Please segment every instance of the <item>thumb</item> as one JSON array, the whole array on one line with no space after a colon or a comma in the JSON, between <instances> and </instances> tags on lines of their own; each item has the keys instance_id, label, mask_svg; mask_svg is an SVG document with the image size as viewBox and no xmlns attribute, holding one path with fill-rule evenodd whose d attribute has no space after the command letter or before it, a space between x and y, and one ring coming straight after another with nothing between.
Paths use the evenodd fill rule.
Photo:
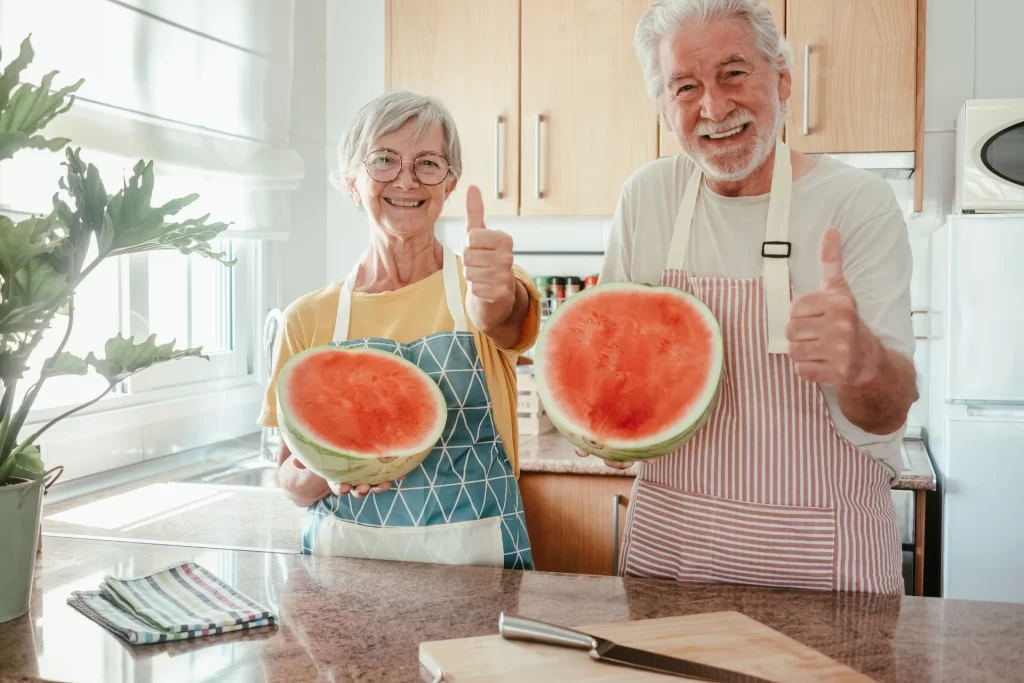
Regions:
<instances>
[{"instance_id":1,"label":"thumb","mask_svg":"<svg viewBox=\"0 0 1024 683\"><path fill-rule=\"evenodd\" d=\"M820 288L824 290L842 285L846 282L843 274L841 237L837 228L831 227L822 234L820 256Z\"/></svg>"},{"instance_id":2,"label":"thumb","mask_svg":"<svg viewBox=\"0 0 1024 683\"><path fill-rule=\"evenodd\" d=\"M473 185L467 189L466 204L467 232L477 229L483 229L486 227L484 221L484 207L481 192L477 186Z\"/></svg>"}]
</instances>

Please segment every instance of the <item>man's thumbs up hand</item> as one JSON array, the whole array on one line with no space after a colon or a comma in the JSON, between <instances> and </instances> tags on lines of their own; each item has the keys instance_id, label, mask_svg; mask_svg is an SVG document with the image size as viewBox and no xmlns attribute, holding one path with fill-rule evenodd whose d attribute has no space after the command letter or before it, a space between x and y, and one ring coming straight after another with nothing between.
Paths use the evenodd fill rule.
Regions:
<instances>
[{"instance_id":1,"label":"man's thumbs up hand","mask_svg":"<svg viewBox=\"0 0 1024 683\"><path fill-rule=\"evenodd\" d=\"M793 362L796 374L807 381L839 386L860 386L870 381L877 371L881 346L858 315L855 298L844 276L841 237L837 228L828 228L822 235L820 251L820 291L797 297L791 304L790 319L785 332L790 345L788 353Z\"/></svg>"}]
</instances>

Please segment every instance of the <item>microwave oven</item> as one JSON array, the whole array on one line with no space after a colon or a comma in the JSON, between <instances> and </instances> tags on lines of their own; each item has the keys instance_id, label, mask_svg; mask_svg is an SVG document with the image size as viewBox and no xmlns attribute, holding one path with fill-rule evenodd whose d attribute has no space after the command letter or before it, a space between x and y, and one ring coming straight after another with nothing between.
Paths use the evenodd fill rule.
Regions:
<instances>
[{"instance_id":1,"label":"microwave oven","mask_svg":"<svg viewBox=\"0 0 1024 683\"><path fill-rule=\"evenodd\" d=\"M1024 213L1024 98L1008 99L984 99L968 100L961 109L956 121L955 175L953 212L957 214L986 213Z\"/></svg>"}]
</instances>

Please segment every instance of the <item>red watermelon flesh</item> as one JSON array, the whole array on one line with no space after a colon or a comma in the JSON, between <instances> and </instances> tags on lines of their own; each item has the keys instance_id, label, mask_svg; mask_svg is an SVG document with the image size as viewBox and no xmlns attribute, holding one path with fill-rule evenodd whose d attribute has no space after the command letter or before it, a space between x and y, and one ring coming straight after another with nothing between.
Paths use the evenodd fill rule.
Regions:
<instances>
[{"instance_id":1,"label":"red watermelon flesh","mask_svg":"<svg viewBox=\"0 0 1024 683\"><path fill-rule=\"evenodd\" d=\"M410 377L409 370L383 354L357 351L348 353L326 353L311 355L293 369L289 381L288 401L292 413L300 417L304 427L313 437L342 451L369 454L380 454L417 448L426 434L431 432L437 419L435 395L428 384Z\"/></svg>"},{"instance_id":2,"label":"red watermelon flesh","mask_svg":"<svg viewBox=\"0 0 1024 683\"><path fill-rule=\"evenodd\" d=\"M535 352L538 391L554 425L580 447L596 444L609 446L601 457L624 459L662 455L663 446L676 445L692 435L707 417L717 393L723 358L721 330L710 311L697 298L676 289L617 282L585 290L565 300L546 323Z\"/></svg>"}]
</instances>

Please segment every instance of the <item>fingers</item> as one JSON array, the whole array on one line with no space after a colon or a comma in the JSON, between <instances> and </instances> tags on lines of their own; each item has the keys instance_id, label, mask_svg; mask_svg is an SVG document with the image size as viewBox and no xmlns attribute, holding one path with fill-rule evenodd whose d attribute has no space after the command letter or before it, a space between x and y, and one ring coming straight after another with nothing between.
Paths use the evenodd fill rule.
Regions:
<instances>
[{"instance_id":1,"label":"fingers","mask_svg":"<svg viewBox=\"0 0 1024 683\"><path fill-rule=\"evenodd\" d=\"M830 307L831 298L828 293L820 292L815 292L795 298L791 304L790 313L791 319L817 317L825 315Z\"/></svg>"},{"instance_id":2,"label":"fingers","mask_svg":"<svg viewBox=\"0 0 1024 683\"><path fill-rule=\"evenodd\" d=\"M790 342L788 350L788 355L794 362L823 361L829 360L834 354L834 350L824 341L819 339L815 339L810 341L804 341Z\"/></svg>"},{"instance_id":3,"label":"fingers","mask_svg":"<svg viewBox=\"0 0 1024 683\"><path fill-rule=\"evenodd\" d=\"M485 259L493 255L487 252L499 251L511 259L513 248L513 241L511 236L504 232L497 230L481 230L477 229L469 232L467 236L467 247L463 258L464 262L469 258Z\"/></svg>"},{"instance_id":4,"label":"fingers","mask_svg":"<svg viewBox=\"0 0 1024 683\"><path fill-rule=\"evenodd\" d=\"M484 216L484 207L481 192L477 186L471 185L467 191L466 204L467 226L467 233L471 234L477 231L481 231L485 229Z\"/></svg>"},{"instance_id":5,"label":"fingers","mask_svg":"<svg viewBox=\"0 0 1024 683\"><path fill-rule=\"evenodd\" d=\"M837 228L831 227L823 231L820 250L820 287L822 291L844 285L845 281L843 273L841 236Z\"/></svg>"},{"instance_id":6,"label":"fingers","mask_svg":"<svg viewBox=\"0 0 1024 683\"><path fill-rule=\"evenodd\" d=\"M329 482L329 486L332 493L337 496L344 496L350 493L356 498L361 498L369 494L380 493L392 489L394 482L387 481L372 485L368 484L361 484L354 487L346 483L341 483ZM403 475L393 481L397 482L405 479L406 475Z\"/></svg>"},{"instance_id":7,"label":"fingers","mask_svg":"<svg viewBox=\"0 0 1024 683\"><path fill-rule=\"evenodd\" d=\"M806 361L794 363L794 372L802 379L808 382L813 382L827 384L833 384L835 381L835 373L831 370L830 363L823 361Z\"/></svg>"},{"instance_id":8,"label":"fingers","mask_svg":"<svg viewBox=\"0 0 1024 683\"><path fill-rule=\"evenodd\" d=\"M613 469L620 470L624 470L632 467L633 463L631 462L621 462L604 460L605 465Z\"/></svg>"}]
</instances>

